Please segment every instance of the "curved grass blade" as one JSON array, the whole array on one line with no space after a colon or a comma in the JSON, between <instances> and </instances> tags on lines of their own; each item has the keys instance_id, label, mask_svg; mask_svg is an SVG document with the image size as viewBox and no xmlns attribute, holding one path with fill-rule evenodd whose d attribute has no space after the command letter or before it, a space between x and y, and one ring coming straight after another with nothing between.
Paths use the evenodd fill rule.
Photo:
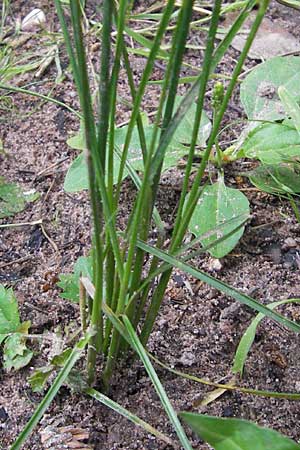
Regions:
<instances>
[{"instance_id":1,"label":"curved grass blade","mask_svg":"<svg viewBox=\"0 0 300 450\"><path fill-rule=\"evenodd\" d=\"M264 318L266 316L260 312L253 320L246 330L241 339L235 354L232 370L233 374L239 373L242 377L245 363L249 352L255 338L256 331L259 324ZM271 303L266 307L272 310L278 306L285 304L294 302L299 303L300 299L286 299L288 300L283 300Z\"/></svg>"},{"instance_id":2,"label":"curved grass blade","mask_svg":"<svg viewBox=\"0 0 300 450\"><path fill-rule=\"evenodd\" d=\"M262 313L273 320L278 322L295 332L300 332L300 325L271 310L254 299L242 293L223 282L211 276L204 272L197 269L170 255L163 251L153 247L143 242L140 241L136 244L145 251L159 258L175 267L210 285L216 289L233 298L241 303L246 305L255 310Z\"/></svg>"},{"instance_id":3,"label":"curved grass blade","mask_svg":"<svg viewBox=\"0 0 300 450\"><path fill-rule=\"evenodd\" d=\"M172 368L165 364L147 351L149 358L161 367L178 376L198 383L217 388L234 391L235 390L247 394L271 398L276 398L292 400L300 400L300 393L281 392L277 392L247 388L246 388L231 384L217 383L188 374ZM105 314L125 340L130 344L130 338L128 333L123 324L114 312L104 303L102 307ZM84 277L80 279L91 298L94 298L94 287L88 278Z\"/></svg>"},{"instance_id":4,"label":"curved grass blade","mask_svg":"<svg viewBox=\"0 0 300 450\"><path fill-rule=\"evenodd\" d=\"M45 396L38 406L35 412L26 425L13 444L10 450L19 450L40 420L47 409L50 405L62 385L66 380L71 370L81 355L89 341L92 335L90 332L87 332L85 336L79 341L73 349L63 368L59 373Z\"/></svg>"},{"instance_id":5,"label":"curved grass blade","mask_svg":"<svg viewBox=\"0 0 300 450\"><path fill-rule=\"evenodd\" d=\"M148 433L150 433L169 445L173 446L175 445L173 441L162 433L143 420L106 396L96 390L92 388L85 388L83 392L112 409L116 412L132 422L136 425L141 427Z\"/></svg>"},{"instance_id":6,"label":"curved grass blade","mask_svg":"<svg viewBox=\"0 0 300 450\"><path fill-rule=\"evenodd\" d=\"M67 109L67 110L71 112L75 115L80 119L82 119L82 115L77 111L75 110L70 106L65 103L58 100L52 97L48 96L26 89L18 87L2 84L0 82L0 90L2 90L14 92L23 94L28 95L39 98L48 102L50 102Z\"/></svg>"},{"instance_id":7,"label":"curved grass blade","mask_svg":"<svg viewBox=\"0 0 300 450\"><path fill-rule=\"evenodd\" d=\"M172 368L165 364L161 361L152 355L153 354L148 353L148 355L156 364L174 374L186 379L205 385L221 389L233 391L238 391L247 394L270 398L275 398L292 400L296 401L300 400L300 393L282 392L277 392L264 390L260 390L249 388L242 387L234 384L219 383L200 378L194 375L191 375L181 371ZM194 404L194 406L198 406L197 400Z\"/></svg>"},{"instance_id":8,"label":"curved grass blade","mask_svg":"<svg viewBox=\"0 0 300 450\"><path fill-rule=\"evenodd\" d=\"M123 316L123 320L128 333L130 337L130 344L138 354L153 384L163 406L173 426L182 445L185 450L192 450L191 444L190 444L182 426L179 421L176 413L173 408L163 387L156 373L144 348L138 338L129 320L126 316Z\"/></svg>"}]
</instances>

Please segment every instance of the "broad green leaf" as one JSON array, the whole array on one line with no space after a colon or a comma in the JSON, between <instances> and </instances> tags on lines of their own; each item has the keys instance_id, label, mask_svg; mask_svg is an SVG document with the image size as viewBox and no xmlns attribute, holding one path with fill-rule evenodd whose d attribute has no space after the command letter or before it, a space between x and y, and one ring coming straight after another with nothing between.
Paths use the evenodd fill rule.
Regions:
<instances>
[{"instance_id":1,"label":"broad green leaf","mask_svg":"<svg viewBox=\"0 0 300 450\"><path fill-rule=\"evenodd\" d=\"M82 152L77 156L68 169L64 183L64 190L67 192L77 192L86 189L88 189L89 185L88 180L88 172L87 165L85 159L84 153Z\"/></svg>"},{"instance_id":2,"label":"broad green leaf","mask_svg":"<svg viewBox=\"0 0 300 450\"><path fill-rule=\"evenodd\" d=\"M276 165L261 165L256 168L247 175L252 183L259 189L265 192L273 194L291 194L300 193L300 177L296 165L288 164L285 165L281 164Z\"/></svg>"},{"instance_id":3,"label":"broad green leaf","mask_svg":"<svg viewBox=\"0 0 300 450\"><path fill-rule=\"evenodd\" d=\"M220 418L198 414L182 412L180 416L193 430L196 434L207 442L217 450L300 450L300 446L295 442L288 438L273 430L259 427L255 424L244 420L227 418Z\"/></svg>"},{"instance_id":4,"label":"broad green leaf","mask_svg":"<svg viewBox=\"0 0 300 450\"><path fill-rule=\"evenodd\" d=\"M79 257L74 266L73 273L67 274L60 274L59 277L60 281L56 284L64 291L59 295L63 298L68 299L74 302L79 302L79 280L80 276L84 276L92 279L93 275L92 264L92 259L89 255L89 257Z\"/></svg>"},{"instance_id":5,"label":"broad green leaf","mask_svg":"<svg viewBox=\"0 0 300 450\"><path fill-rule=\"evenodd\" d=\"M3 177L0 177L0 218L10 217L24 209L26 205L26 202L31 202L36 200L40 196L36 191L23 192L21 188L17 184L13 183L6 183Z\"/></svg>"},{"instance_id":6,"label":"broad green leaf","mask_svg":"<svg viewBox=\"0 0 300 450\"><path fill-rule=\"evenodd\" d=\"M194 102L191 106L174 135L166 153L163 165L163 172L175 166L180 159L187 154L189 150L188 146L191 138L194 118L196 111L196 105ZM82 152L72 163L68 170L64 184L64 188L66 192L76 192L84 189L88 189L88 173L85 159ZM128 162L134 170L142 172L144 168L143 158L140 143L139 134L136 126L133 130L131 141L128 152ZM204 146L206 141L209 136L211 128L211 124L205 112L203 111L197 142L197 146ZM122 151L128 128L126 125L115 130L115 146L122 154ZM70 146L74 148L84 150L85 146L85 141L82 130L77 135L71 138L67 141ZM146 142L150 143L153 131L153 127L149 125L147 117L144 120L144 129ZM114 159L114 183L118 182L118 176L120 164L120 156L115 152ZM181 97L177 95L175 103L175 109L180 103ZM126 168L123 175L123 179L130 175Z\"/></svg>"},{"instance_id":7,"label":"broad green leaf","mask_svg":"<svg viewBox=\"0 0 300 450\"><path fill-rule=\"evenodd\" d=\"M7 335L8 333L12 333L16 331L20 325L20 318L19 316L17 300L11 288L5 289L3 285L0 284L0 336ZM0 343L4 340L0 338Z\"/></svg>"},{"instance_id":8,"label":"broad green leaf","mask_svg":"<svg viewBox=\"0 0 300 450\"><path fill-rule=\"evenodd\" d=\"M284 86L280 86L278 89L278 93L279 97L282 102L288 116L290 116L294 125L294 126L300 136L300 110L299 106L294 97Z\"/></svg>"},{"instance_id":9,"label":"broad green leaf","mask_svg":"<svg viewBox=\"0 0 300 450\"><path fill-rule=\"evenodd\" d=\"M283 86L289 91L296 101L300 101L300 92L299 88L300 78L300 57L288 56L290 57L276 57L269 60L253 69L249 75L245 79L241 85L240 99L242 104L249 119L257 119L274 121L285 117L285 112L277 93L279 86Z\"/></svg>"},{"instance_id":10,"label":"broad green leaf","mask_svg":"<svg viewBox=\"0 0 300 450\"><path fill-rule=\"evenodd\" d=\"M205 233L212 231L227 221L241 215L241 223L245 220L245 216L250 214L249 202L246 196L236 189L226 187L221 176L215 184L205 187L202 193L194 212L189 225L189 230L197 237ZM240 227L236 232L226 239L211 248L209 252L214 258L221 258L230 252L237 244L244 231L244 227ZM230 223L222 229L222 234L219 232L213 233L208 237L200 241L205 246L209 245L224 235L229 233L236 228L239 222Z\"/></svg>"},{"instance_id":11,"label":"broad green leaf","mask_svg":"<svg viewBox=\"0 0 300 450\"><path fill-rule=\"evenodd\" d=\"M89 185L88 180L88 171L84 155L82 152L72 163L68 170L64 184L64 188L66 192L76 192L84 189L88 189ZM135 126L132 136L127 159L132 168L137 171L143 171L144 167L143 158L140 146L140 142L137 128ZM188 153L188 149L178 143L172 147L169 148L164 161L163 170L166 170L171 167L175 166L178 160ZM115 135L115 146L122 152L128 126L116 129ZM118 182L118 176L120 165L120 157L115 152L114 159L114 183ZM147 143L151 141L153 127L149 126L144 129ZM123 180L130 174L126 168L123 175ZM78 148L80 145L80 134L76 141L75 144Z\"/></svg>"},{"instance_id":12,"label":"broad green leaf","mask_svg":"<svg viewBox=\"0 0 300 450\"><path fill-rule=\"evenodd\" d=\"M175 132L170 145L176 147L182 144L190 145L195 116L197 107L195 101L190 107L181 122L179 126ZM205 111L202 111L201 121L198 133L197 142L197 146L205 146L207 140L210 134L211 128L211 123L206 114ZM183 97L177 95L175 99L174 110L176 111L179 106L181 102Z\"/></svg>"},{"instance_id":13,"label":"broad green leaf","mask_svg":"<svg viewBox=\"0 0 300 450\"><path fill-rule=\"evenodd\" d=\"M28 349L25 343L26 339L21 333L15 333L6 338L3 350L3 366L8 372L12 369L18 370L19 369L26 366L30 361L34 353Z\"/></svg>"},{"instance_id":14,"label":"broad green leaf","mask_svg":"<svg viewBox=\"0 0 300 450\"><path fill-rule=\"evenodd\" d=\"M238 373L242 376L245 363L249 352L252 345L254 341L257 328L259 324L266 315L259 313L252 321L244 333L240 341L237 349L235 354L233 366L232 371L234 373ZM266 307L272 310L276 307L280 305L294 302L299 303L300 299L286 299L288 300L283 300L271 303Z\"/></svg>"},{"instance_id":15,"label":"broad green leaf","mask_svg":"<svg viewBox=\"0 0 300 450\"><path fill-rule=\"evenodd\" d=\"M284 123L268 123L260 125L250 132L248 136L245 140L242 146L243 152L245 157L258 159L265 164L274 165L300 156L300 138L296 129L288 125L285 121Z\"/></svg>"}]
</instances>

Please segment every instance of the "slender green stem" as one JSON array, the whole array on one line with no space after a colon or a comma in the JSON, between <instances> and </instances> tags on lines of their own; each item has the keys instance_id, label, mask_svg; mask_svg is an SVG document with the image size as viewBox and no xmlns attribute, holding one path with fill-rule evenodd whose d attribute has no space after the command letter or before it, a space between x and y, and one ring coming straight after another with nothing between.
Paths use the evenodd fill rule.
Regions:
<instances>
[{"instance_id":1,"label":"slender green stem","mask_svg":"<svg viewBox=\"0 0 300 450\"><path fill-rule=\"evenodd\" d=\"M102 304L103 298L103 257L101 233L102 233L102 208L99 202L98 189L96 181L94 166L92 160L92 155L95 150L97 141L95 127L87 69L81 22L81 8L79 0L70 3L72 24L74 32L74 37L76 53L78 64L74 63L74 67L78 67L77 75L80 87L82 90L80 97L82 107L85 120L84 122L87 147L86 157L89 177L89 185L91 204L93 216L95 252L94 251L95 263L95 284L96 290L91 317L91 326L95 333L89 344L88 358L87 363L88 377L90 382L94 380L95 370L96 354L101 350L103 338Z\"/></svg>"},{"instance_id":2,"label":"slender green stem","mask_svg":"<svg viewBox=\"0 0 300 450\"><path fill-rule=\"evenodd\" d=\"M239 58L218 114L215 121L206 149L202 157L201 163L196 176L184 210L184 214L175 234L173 234L170 249L172 253L180 244L184 236L195 207L198 201L201 191L199 188L215 139L218 134L221 123L228 104L247 55L267 8L269 1L266 0L261 3L254 22L252 26L241 54ZM172 270L171 269L162 275L155 292L154 292L151 304L147 314L141 336L142 343L145 345L151 332L153 326L167 286ZM194 85L189 94L190 94L195 87ZM184 100L187 101L187 96ZM218 57L221 56L219 52Z\"/></svg>"},{"instance_id":3,"label":"slender green stem","mask_svg":"<svg viewBox=\"0 0 300 450\"><path fill-rule=\"evenodd\" d=\"M105 173L106 152L107 138L111 103L110 94L110 71L111 35L110 37L112 23L113 9L113 0L103 0L103 4L102 8L103 12L103 17L102 24L103 22L101 45L100 73L99 90L99 112L98 116L99 120L98 129L98 136L97 151L99 155L103 171Z\"/></svg>"},{"instance_id":4,"label":"slender green stem","mask_svg":"<svg viewBox=\"0 0 300 450\"><path fill-rule=\"evenodd\" d=\"M131 230L128 235L129 245L124 271L124 275L121 280L120 290L117 308L116 310L117 314L123 313L125 308L132 267L136 248L136 242L140 225L141 213L144 202L145 194L147 190L147 177L150 169L151 155L147 153L147 160L145 168L144 177L141 188L138 194ZM166 8L156 36L148 59L146 65L138 91L134 100L133 110L129 124L124 146L121 163L120 162L119 180L118 187L120 184L120 176L123 172L132 132L139 110L140 103L149 77L154 64L155 58L157 52L171 13L174 5L174 0L169 0L168 4ZM117 330L113 330L106 368L103 374L103 383L107 385L118 353L120 337ZM117 192L117 196L120 194Z\"/></svg>"},{"instance_id":5,"label":"slender green stem","mask_svg":"<svg viewBox=\"0 0 300 450\"><path fill-rule=\"evenodd\" d=\"M202 74L199 86L199 92L192 136L190 147L181 194L174 227L173 234L176 235L181 222L183 209L188 189L190 173L191 173L192 167L198 135L204 103L206 88L210 73L211 73L212 56L214 49L215 38L219 22L222 0L216 0L215 2L206 44L206 48L204 56Z\"/></svg>"}]
</instances>

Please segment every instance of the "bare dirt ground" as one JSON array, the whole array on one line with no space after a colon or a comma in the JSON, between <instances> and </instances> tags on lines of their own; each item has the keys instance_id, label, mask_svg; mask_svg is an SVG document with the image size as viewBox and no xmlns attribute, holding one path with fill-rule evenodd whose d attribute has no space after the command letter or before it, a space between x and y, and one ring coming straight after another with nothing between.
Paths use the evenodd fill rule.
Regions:
<instances>
[{"instance_id":1,"label":"bare dirt ground","mask_svg":"<svg viewBox=\"0 0 300 450\"><path fill-rule=\"evenodd\" d=\"M65 142L79 127L78 120L65 108L15 93L11 97L14 108L1 113L0 134L6 153L0 155L1 174L9 181L18 182L26 191L35 188L42 197L7 222L31 222L42 218L47 237L39 225L2 229L0 233L0 283L13 287L19 302L22 320L31 320L31 334L60 332L66 338L80 326L78 306L60 298L56 282L59 273L71 271L77 258L88 253L90 246L90 224L88 198L86 192L69 195L64 192L63 183L67 168L76 154ZM236 303L215 290L175 270L149 344L149 351L171 367L214 381L227 380L236 347L253 314L251 310ZM252 218L238 247L222 261L222 268L215 274L210 256L200 257L193 263L265 304L278 299L300 297L300 227L287 201L256 191L243 179L242 186L251 203ZM74 426L86 430L89 447L100 450L127 449L172 449L100 404L64 386L24 447L31 450L67 448L57 441L47 448L41 443L41 434L49 427ZM229 392L205 407L194 406L210 389L174 375L158 367L158 373L176 410L197 411L219 416L244 418L275 429L295 439L300 439L300 410L297 402L246 395L237 391ZM260 325L240 386L277 391L300 392L300 337L265 319ZM31 392L27 379L34 369L46 364L53 349L48 340L41 344L31 343L36 353L29 366L17 372L6 373L0 368L0 442L3 449L8 449L34 411L43 395ZM141 363L129 357L123 361L113 379L110 394L113 399L162 431L175 437L171 427ZM166 220L172 223L172 214L179 195L181 171L179 167L165 174L159 197L158 207ZM16 1L13 5L13 15L22 17L34 7L43 7L53 30L57 26L52 7L45 1ZM291 10L273 4L269 17L297 35L298 11L291 18ZM67 79L55 86L51 95L77 109L78 104L72 81ZM40 93L48 93L52 87L56 69L51 67L35 87ZM122 200L124 218L120 217L120 224L126 220L126 212L135 191L130 181L125 181ZM242 116L237 94L232 101L225 120L232 121ZM150 88L145 99L145 108L149 113L155 108L158 89ZM236 175L242 168L237 164L227 168L227 181L233 186L237 185ZM300 319L299 307L290 305L280 310L295 321ZM223 65L224 73L230 73L233 61L238 53L232 50ZM185 59L200 64L201 52L189 50ZM195 449L206 450L208 446L190 434ZM137 81L143 62L140 57L133 60ZM117 119L120 123L127 118L127 110L121 110ZM22 83L32 82L33 74L27 73ZM163 68L155 67L157 79L163 75ZM120 85L124 96L129 98L127 86ZM26 43L27 50L38 43L33 40ZM238 130L223 138L230 140Z\"/></svg>"}]
</instances>

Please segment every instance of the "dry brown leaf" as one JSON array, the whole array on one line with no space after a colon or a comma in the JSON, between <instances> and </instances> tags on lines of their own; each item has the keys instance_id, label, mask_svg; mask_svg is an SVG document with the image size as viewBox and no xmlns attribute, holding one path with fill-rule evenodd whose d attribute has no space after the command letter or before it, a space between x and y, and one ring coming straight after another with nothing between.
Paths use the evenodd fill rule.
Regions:
<instances>
[{"instance_id":1,"label":"dry brown leaf","mask_svg":"<svg viewBox=\"0 0 300 450\"><path fill-rule=\"evenodd\" d=\"M70 425L70 426L59 427L51 425L40 431L41 441L45 450L74 450L72 449L81 450L94 450L92 446L83 442L89 438L89 432L81 428Z\"/></svg>"}]
</instances>

